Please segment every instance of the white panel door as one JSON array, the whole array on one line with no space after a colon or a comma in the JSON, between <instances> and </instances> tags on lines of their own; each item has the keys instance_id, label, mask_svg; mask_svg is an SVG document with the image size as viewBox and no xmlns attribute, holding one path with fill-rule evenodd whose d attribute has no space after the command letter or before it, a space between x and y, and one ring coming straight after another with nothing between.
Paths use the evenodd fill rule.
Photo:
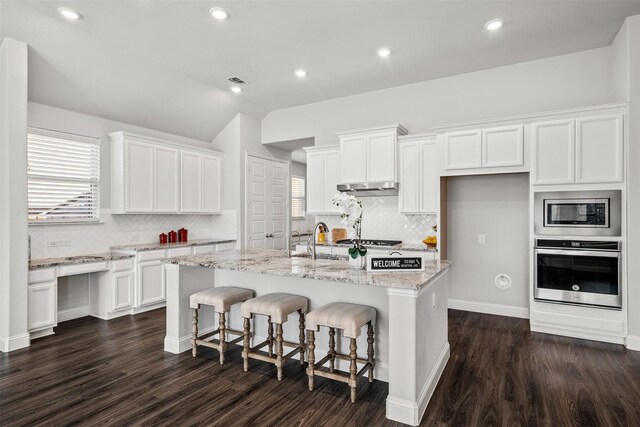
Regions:
<instances>
[{"instance_id":1,"label":"white panel door","mask_svg":"<svg viewBox=\"0 0 640 427\"><path fill-rule=\"evenodd\" d=\"M268 196L267 187L267 173L266 160L248 155L247 162L247 186L246 190L247 204L247 249L268 249L268 232L267 228L269 220L267 213Z\"/></svg>"},{"instance_id":2,"label":"white panel door","mask_svg":"<svg viewBox=\"0 0 640 427\"><path fill-rule=\"evenodd\" d=\"M222 162L220 158L211 156L202 156L203 178L203 197L202 195L203 212L210 213L222 213Z\"/></svg>"},{"instance_id":3,"label":"white panel door","mask_svg":"<svg viewBox=\"0 0 640 427\"><path fill-rule=\"evenodd\" d=\"M493 167L522 166L524 161L523 154L524 150L523 125L517 125L515 126L509 126L487 129L482 130L482 167Z\"/></svg>"},{"instance_id":4,"label":"white panel door","mask_svg":"<svg viewBox=\"0 0 640 427\"><path fill-rule=\"evenodd\" d=\"M437 213L438 205L438 195L439 179L437 165L438 148L435 140L430 140L420 142L420 159L419 163L420 179L419 192L420 190L420 202L419 209L420 213Z\"/></svg>"},{"instance_id":5,"label":"white panel door","mask_svg":"<svg viewBox=\"0 0 640 427\"><path fill-rule=\"evenodd\" d=\"M482 166L482 140L481 131L475 130L473 131L468 131L454 132L445 134L445 169L451 170L452 169L479 168Z\"/></svg>"},{"instance_id":6,"label":"white panel door","mask_svg":"<svg viewBox=\"0 0 640 427\"><path fill-rule=\"evenodd\" d=\"M338 194L337 187L341 180L340 171L340 154L339 150L324 151L324 174L323 185L324 183L323 193L324 197L323 208L323 213L338 213L338 208L332 202L333 197L337 192ZM307 198L309 197L310 193L308 193Z\"/></svg>"},{"instance_id":7,"label":"white panel door","mask_svg":"<svg viewBox=\"0 0 640 427\"><path fill-rule=\"evenodd\" d=\"M269 231L270 249L279 250L285 249L287 240L286 235L287 229L286 224L288 220L287 211L288 202L289 195L287 182L288 180L287 165L279 162L267 161L268 172L267 177L269 178L268 185L270 195L269 200L269 205L267 210L268 218L270 223L267 227Z\"/></svg>"},{"instance_id":8,"label":"white panel door","mask_svg":"<svg viewBox=\"0 0 640 427\"><path fill-rule=\"evenodd\" d=\"M575 175L575 155L574 120L561 120L557 121L533 123L532 127L533 133L533 184L543 185L548 184L560 184L573 183Z\"/></svg>"},{"instance_id":9,"label":"white panel door","mask_svg":"<svg viewBox=\"0 0 640 427\"><path fill-rule=\"evenodd\" d=\"M57 320L57 281L54 281L28 285L28 330L31 331L56 326Z\"/></svg>"},{"instance_id":10,"label":"white panel door","mask_svg":"<svg viewBox=\"0 0 640 427\"><path fill-rule=\"evenodd\" d=\"M366 143L367 139L365 135L342 137L340 140L341 164L341 181L344 183L361 183L367 181L366 172Z\"/></svg>"},{"instance_id":11,"label":"white panel door","mask_svg":"<svg viewBox=\"0 0 640 427\"><path fill-rule=\"evenodd\" d=\"M161 213L179 213L179 178L178 174L179 168L179 151L173 148L157 146L154 150L154 191L155 195L154 199L154 211Z\"/></svg>"},{"instance_id":12,"label":"white panel door","mask_svg":"<svg viewBox=\"0 0 640 427\"><path fill-rule=\"evenodd\" d=\"M307 214L316 214L323 213L325 206L325 176L324 169L325 157L324 152L319 151L317 152L307 152L307 167L306 184L307 188L306 199L306 208Z\"/></svg>"},{"instance_id":13,"label":"white panel door","mask_svg":"<svg viewBox=\"0 0 640 427\"><path fill-rule=\"evenodd\" d=\"M154 195L153 183L154 179L154 158L153 153L154 149L152 145L140 142L131 142L126 143L126 151L125 160L126 164L125 171L126 175L125 179L126 187L126 204L125 211L132 212L151 213L154 209L153 197Z\"/></svg>"},{"instance_id":14,"label":"white panel door","mask_svg":"<svg viewBox=\"0 0 640 427\"><path fill-rule=\"evenodd\" d=\"M402 213L418 213L420 203L419 199L420 195L419 189L420 185L420 162L421 158L420 153L420 145L417 140L412 142L403 142L398 144L399 158L399 211Z\"/></svg>"},{"instance_id":15,"label":"white panel door","mask_svg":"<svg viewBox=\"0 0 640 427\"><path fill-rule=\"evenodd\" d=\"M367 158L366 165L367 170L366 177L366 181L370 182L391 181L396 181L395 171L396 161L396 141L394 132L387 132L383 133L367 135L366 158Z\"/></svg>"},{"instance_id":16,"label":"white panel door","mask_svg":"<svg viewBox=\"0 0 640 427\"><path fill-rule=\"evenodd\" d=\"M202 203L202 155L183 151L181 155L181 212L191 213L197 213L202 212L203 208Z\"/></svg>"},{"instance_id":17,"label":"white panel door","mask_svg":"<svg viewBox=\"0 0 640 427\"><path fill-rule=\"evenodd\" d=\"M164 277L164 270L162 260L153 260L149 261L142 261L138 263L137 275L138 277L138 306L148 305L161 302L165 300Z\"/></svg>"},{"instance_id":18,"label":"white panel door","mask_svg":"<svg viewBox=\"0 0 640 427\"><path fill-rule=\"evenodd\" d=\"M622 181L623 165L623 123L622 114L576 119L576 183L601 183Z\"/></svg>"},{"instance_id":19,"label":"white panel door","mask_svg":"<svg viewBox=\"0 0 640 427\"><path fill-rule=\"evenodd\" d=\"M114 311L122 309L127 309L132 307L134 303L134 276L132 271L124 271L122 272L113 273L113 293L112 310Z\"/></svg>"}]
</instances>

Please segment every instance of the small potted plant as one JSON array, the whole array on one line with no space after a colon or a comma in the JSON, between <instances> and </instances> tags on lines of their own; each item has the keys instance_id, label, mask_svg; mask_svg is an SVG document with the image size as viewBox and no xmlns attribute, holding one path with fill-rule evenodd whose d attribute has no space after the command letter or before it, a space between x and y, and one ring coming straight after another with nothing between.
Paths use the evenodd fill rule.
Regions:
<instances>
[{"instance_id":1,"label":"small potted plant","mask_svg":"<svg viewBox=\"0 0 640 427\"><path fill-rule=\"evenodd\" d=\"M343 193L337 193L332 199L332 203L338 207L340 212L341 223L353 229L355 234L354 245L348 250L349 256L349 263L352 268L361 269L366 265L366 257L367 249L361 243L361 236L362 214L363 213L362 204L356 197Z\"/></svg>"}]
</instances>

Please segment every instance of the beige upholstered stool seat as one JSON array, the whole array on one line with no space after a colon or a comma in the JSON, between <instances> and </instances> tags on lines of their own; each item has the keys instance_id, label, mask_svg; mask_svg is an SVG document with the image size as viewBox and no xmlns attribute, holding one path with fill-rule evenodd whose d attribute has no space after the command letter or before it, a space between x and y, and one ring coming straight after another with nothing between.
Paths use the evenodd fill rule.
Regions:
<instances>
[{"instance_id":1,"label":"beige upholstered stool seat","mask_svg":"<svg viewBox=\"0 0 640 427\"><path fill-rule=\"evenodd\" d=\"M287 359L298 353L300 354L300 363L304 364L305 343L304 339L305 321L305 314L308 309L308 299L301 296L283 293L270 293L244 302L241 306L241 310L244 321L244 341L243 356L245 373L249 368L249 358L273 363L277 369L277 377L280 382L283 376L283 366ZM251 334L250 329L250 320L254 314L268 316L268 332L267 339L263 342L250 347ZM282 324L288 320L289 315L298 312L299 324L299 343L284 341ZM285 355L282 346L293 347L292 351ZM264 346L268 346L268 353L260 352ZM274 339L273 326L274 322L276 326L276 335ZM273 355L273 347L275 341L276 347L276 356Z\"/></svg>"},{"instance_id":2,"label":"beige upholstered stool seat","mask_svg":"<svg viewBox=\"0 0 640 427\"><path fill-rule=\"evenodd\" d=\"M224 364L224 358L225 352L229 344L235 344L243 339L243 332L226 328L226 316L230 311L232 305L241 303L253 297L253 292L250 290L231 286L229 287L217 287L201 291L190 295L190 306L193 312L192 325L192 353L193 357L197 357L197 346L200 345L213 348L219 351L219 356L220 364ZM202 305L212 306L219 318L219 327L214 331L204 335L198 336L198 327L199 311ZM236 339L229 341L226 340L228 334L237 335ZM220 339L216 342L208 340L218 334Z\"/></svg>"},{"instance_id":3,"label":"beige upholstered stool seat","mask_svg":"<svg viewBox=\"0 0 640 427\"><path fill-rule=\"evenodd\" d=\"M253 297L253 292L250 290L237 287L226 286L224 287L218 287L205 290L195 293L190 296L190 307L194 309L198 308L198 304L213 306L215 311L218 313L224 313L229 312L232 305L243 302Z\"/></svg>"},{"instance_id":4,"label":"beige upholstered stool seat","mask_svg":"<svg viewBox=\"0 0 640 427\"><path fill-rule=\"evenodd\" d=\"M308 313L306 317L306 329L319 330L319 325L342 330L342 336L350 338L356 338L360 336L362 327L371 321L374 325L376 321L376 311L373 307L341 302L330 303Z\"/></svg>"},{"instance_id":5,"label":"beige upholstered stool seat","mask_svg":"<svg viewBox=\"0 0 640 427\"><path fill-rule=\"evenodd\" d=\"M367 306L341 302L333 302L307 313L307 328L309 332L308 346L309 352L309 361L307 370L309 389L313 391L315 375L347 383L351 391L351 402L355 404L356 398L357 378L368 372L369 382L373 382L373 371L375 366L374 351L374 325L376 321L376 309ZM320 326L329 327L329 350L326 356L315 364L315 332L319 331ZM361 335L361 328L367 324L367 359L357 358L357 344L356 339ZM336 329L341 330L344 337L349 338L349 354L342 354L336 351L335 344ZM340 372L335 369L335 360L345 360L350 362L348 374ZM364 365L358 372L357 368L358 362ZM328 362L330 364L328 369L323 366Z\"/></svg>"}]
</instances>

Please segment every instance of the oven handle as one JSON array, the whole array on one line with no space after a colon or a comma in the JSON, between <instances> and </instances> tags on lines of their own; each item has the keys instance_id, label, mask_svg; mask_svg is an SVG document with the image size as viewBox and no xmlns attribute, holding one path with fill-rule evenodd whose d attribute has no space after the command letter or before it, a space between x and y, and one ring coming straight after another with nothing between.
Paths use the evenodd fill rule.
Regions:
<instances>
[{"instance_id":1,"label":"oven handle","mask_svg":"<svg viewBox=\"0 0 640 427\"><path fill-rule=\"evenodd\" d=\"M535 254L565 255L570 256L582 256L616 258L621 258L621 251L604 251L582 250L551 249L535 248Z\"/></svg>"}]
</instances>

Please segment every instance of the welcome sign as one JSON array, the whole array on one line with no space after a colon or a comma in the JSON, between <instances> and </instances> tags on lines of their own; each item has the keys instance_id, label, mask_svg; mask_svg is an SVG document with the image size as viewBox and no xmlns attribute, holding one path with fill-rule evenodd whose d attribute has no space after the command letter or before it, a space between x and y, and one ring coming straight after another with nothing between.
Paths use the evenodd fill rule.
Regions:
<instances>
[{"instance_id":1,"label":"welcome sign","mask_svg":"<svg viewBox=\"0 0 640 427\"><path fill-rule=\"evenodd\" d=\"M409 256L396 252L395 254L387 255L369 255L367 258L367 270L373 272L396 272L405 271L407 272L424 271L424 261L422 255L413 255Z\"/></svg>"}]
</instances>

